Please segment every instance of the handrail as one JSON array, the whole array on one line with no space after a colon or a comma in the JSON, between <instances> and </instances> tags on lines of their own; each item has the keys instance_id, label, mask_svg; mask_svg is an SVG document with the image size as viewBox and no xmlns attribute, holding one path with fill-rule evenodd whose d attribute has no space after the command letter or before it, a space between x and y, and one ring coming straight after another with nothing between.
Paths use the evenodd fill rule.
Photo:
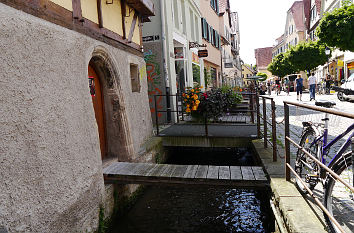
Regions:
<instances>
[{"instance_id":1,"label":"handrail","mask_svg":"<svg viewBox=\"0 0 354 233\"><path fill-rule=\"evenodd\" d=\"M349 118L353 118L354 120L354 114L337 110L325 108L323 107L319 107L306 104L297 103L297 102L288 101L284 101L283 100L284 104L292 105L309 109L323 112L328 113L335 115Z\"/></svg>"},{"instance_id":2,"label":"handrail","mask_svg":"<svg viewBox=\"0 0 354 233\"><path fill-rule=\"evenodd\" d=\"M262 116L263 121L263 125L264 129L263 128L264 134L263 132L264 142L264 148L267 148L267 141L268 143L267 136L267 124L271 125L272 129L272 139L273 143L271 143L273 150L273 162L276 162L277 160L277 147L276 138L277 140L276 131L276 127L275 110L276 108L274 99L271 97L260 95L261 96L258 96L262 98L263 108L263 118ZM272 123L269 123L266 118L267 117L267 113L266 102L267 98L269 100L271 100L271 109L272 119Z\"/></svg>"},{"instance_id":3,"label":"handrail","mask_svg":"<svg viewBox=\"0 0 354 233\"><path fill-rule=\"evenodd\" d=\"M183 99L182 93L177 92L176 94L168 94L170 95L162 94L158 94L154 95L153 94L155 111L154 110L155 115L156 135L158 136L160 132L159 127L160 122L159 124L158 114L161 113L176 113L176 122L179 124L180 120L184 121L185 112L183 106ZM245 99L249 100L249 108L251 109L234 109L230 112L231 114L236 113L249 113L251 118L251 122L254 123L254 114L257 114L257 133L259 138L260 136L259 109L258 100L257 102L258 95L257 93L249 92L235 92L233 93L238 93L244 96L248 96L250 97ZM160 110L157 107L157 97L176 98L174 101L176 106L174 107L177 109L169 109L167 108ZM205 118L203 123L205 126L205 135L208 136L208 126L206 125L210 124L206 118ZM256 97L256 102L257 106L253 106L255 105L254 100ZM175 124L172 122L167 122L170 124Z\"/></svg>"},{"instance_id":4,"label":"handrail","mask_svg":"<svg viewBox=\"0 0 354 233\"><path fill-rule=\"evenodd\" d=\"M290 170L299 180L308 192L314 199L317 204L334 223L338 228L341 232L346 233L337 221L328 211L318 199L314 194L307 186L303 181L299 175L294 171L290 164L286 163L286 165Z\"/></svg>"},{"instance_id":5,"label":"handrail","mask_svg":"<svg viewBox=\"0 0 354 233\"><path fill-rule=\"evenodd\" d=\"M354 187L349 184L341 178L334 172L324 164L321 162L307 151L302 147L292 140L291 138L287 137L285 138L288 140L294 145L298 148L313 160L324 169L328 172L334 177L338 180L353 192L354 192Z\"/></svg>"}]
</instances>

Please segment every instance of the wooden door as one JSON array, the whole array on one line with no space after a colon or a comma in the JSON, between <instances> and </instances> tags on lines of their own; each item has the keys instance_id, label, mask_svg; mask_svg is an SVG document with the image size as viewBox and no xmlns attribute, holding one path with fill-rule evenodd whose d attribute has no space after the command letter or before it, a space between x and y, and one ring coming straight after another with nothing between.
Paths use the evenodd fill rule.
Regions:
<instances>
[{"instance_id":1,"label":"wooden door","mask_svg":"<svg viewBox=\"0 0 354 233\"><path fill-rule=\"evenodd\" d=\"M99 78L94 69L90 66L88 68L89 83L90 87L90 91L92 98L96 121L98 126L98 130L100 143L101 154L101 158L103 158L106 152L105 126L104 113L104 101L102 93L102 89Z\"/></svg>"}]
</instances>

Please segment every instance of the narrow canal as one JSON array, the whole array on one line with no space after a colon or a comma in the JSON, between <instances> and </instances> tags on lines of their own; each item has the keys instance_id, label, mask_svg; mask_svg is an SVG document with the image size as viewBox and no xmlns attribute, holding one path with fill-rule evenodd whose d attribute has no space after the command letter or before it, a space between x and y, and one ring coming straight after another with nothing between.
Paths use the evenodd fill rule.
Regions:
<instances>
[{"instance_id":1,"label":"narrow canal","mask_svg":"<svg viewBox=\"0 0 354 233\"><path fill-rule=\"evenodd\" d=\"M130 211L125 214L114 221L114 227L110 232L117 233L141 233L145 232L157 233L182 232L205 233L228 232L270 232L272 227L273 220L269 203L269 191L262 189L236 189L231 187L209 186L184 186L149 186ZM233 166L244 165L256 165L252 153L249 149L241 148L227 148L215 150L191 148L187 149L174 148L169 150L170 157L167 163L174 164L233 165Z\"/></svg>"}]
</instances>

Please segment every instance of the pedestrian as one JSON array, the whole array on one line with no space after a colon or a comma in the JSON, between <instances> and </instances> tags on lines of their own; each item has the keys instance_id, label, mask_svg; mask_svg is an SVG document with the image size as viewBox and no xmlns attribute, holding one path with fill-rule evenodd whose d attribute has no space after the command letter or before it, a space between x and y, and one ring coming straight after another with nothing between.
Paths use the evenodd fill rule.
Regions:
<instances>
[{"instance_id":1,"label":"pedestrian","mask_svg":"<svg viewBox=\"0 0 354 233\"><path fill-rule=\"evenodd\" d=\"M311 73L311 74L308 79L308 83L310 88L309 87L310 95L310 102L312 99L315 100L315 92L317 84L316 80L316 76L315 78L314 73Z\"/></svg>"},{"instance_id":2,"label":"pedestrian","mask_svg":"<svg viewBox=\"0 0 354 233\"><path fill-rule=\"evenodd\" d=\"M271 95L271 84L269 80L267 83L268 94Z\"/></svg>"},{"instance_id":3,"label":"pedestrian","mask_svg":"<svg viewBox=\"0 0 354 233\"><path fill-rule=\"evenodd\" d=\"M330 93L331 76L328 74L327 73L326 82L326 88L325 93L328 94Z\"/></svg>"},{"instance_id":4,"label":"pedestrian","mask_svg":"<svg viewBox=\"0 0 354 233\"><path fill-rule=\"evenodd\" d=\"M301 76L302 75L298 75L295 81L296 83L296 84L297 100L302 101L302 94L303 84L303 80Z\"/></svg>"},{"instance_id":5,"label":"pedestrian","mask_svg":"<svg viewBox=\"0 0 354 233\"><path fill-rule=\"evenodd\" d=\"M290 89L290 82L288 78L285 78L285 88L287 92L287 95L289 95Z\"/></svg>"}]
</instances>

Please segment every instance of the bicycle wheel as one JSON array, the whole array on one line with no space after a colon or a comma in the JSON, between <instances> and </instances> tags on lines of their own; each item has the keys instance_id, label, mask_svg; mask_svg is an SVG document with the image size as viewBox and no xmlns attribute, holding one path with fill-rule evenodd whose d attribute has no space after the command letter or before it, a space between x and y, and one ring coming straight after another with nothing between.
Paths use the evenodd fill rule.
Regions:
<instances>
[{"instance_id":1,"label":"bicycle wheel","mask_svg":"<svg viewBox=\"0 0 354 233\"><path fill-rule=\"evenodd\" d=\"M330 176L327 177L325 189L324 204L327 209L331 214L339 223L346 232L354 232L354 193L340 182L335 180ZM338 161L333 167L333 171L337 173L344 180L351 185L353 185L353 164L352 157L351 153L350 153ZM326 220L329 227L332 232L340 232L339 230L329 218L325 215Z\"/></svg>"},{"instance_id":2,"label":"bicycle wheel","mask_svg":"<svg viewBox=\"0 0 354 233\"><path fill-rule=\"evenodd\" d=\"M295 164L295 171L307 185L311 190L315 187L318 182L317 178L319 169L317 163L312 160L312 159L299 149L298 148ZM317 155L319 145L317 143L313 143L317 137L316 132L312 129L307 129L303 135L300 142L300 146L302 147L312 155L316 157ZM296 183L300 191L304 193L308 193L306 189L297 177L296 179Z\"/></svg>"}]
</instances>

